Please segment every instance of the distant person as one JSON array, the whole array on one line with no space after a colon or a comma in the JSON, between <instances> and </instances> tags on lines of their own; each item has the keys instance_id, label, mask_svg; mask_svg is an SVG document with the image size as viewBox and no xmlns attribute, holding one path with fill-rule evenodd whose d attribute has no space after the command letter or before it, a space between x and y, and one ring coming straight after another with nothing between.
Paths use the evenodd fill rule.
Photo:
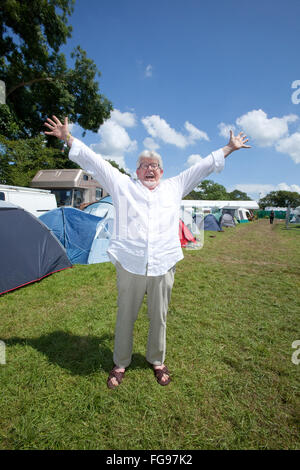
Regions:
<instances>
[{"instance_id":1,"label":"distant person","mask_svg":"<svg viewBox=\"0 0 300 470\"><path fill-rule=\"evenodd\" d=\"M275 215L273 210L271 210L270 215L270 224L273 224L274 219Z\"/></svg>"},{"instance_id":2,"label":"distant person","mask_svg":"<svg viewBox=\"0 0 300 470\"><path fill-rule=\"evenodd\" d=\"M111 261L117 268L118 306L113 359L115 366L110 372L107 382L108 388L115 388L122 382L126 368L131 364L134 324L146 293L150 325L149 329L146 358L153 368L155 377L160 385L168 385L171 379L169 371L164 363L166 351L166 328L167 312L173 286L176 263L183 258L179 237L179 212L182 198L198 185L201 180L214 171L219 172L224 168L224 158L236 150L249 147L246 136L241 133L235 137L231 130L229 144L214 152L177 176L162 181L163 163L160 155L152 151L143 151L138 158L136 172L138 180L131 179L128 175L123 174L84 144L69 133L67 116L62 124L56 116L44 123L51 130L44 133L54 136L66 142L70 149L69 158L86 171L91 172L93 176L111 196L116 211L114 232L107 251Z\"/></svg>"}]
</instances>

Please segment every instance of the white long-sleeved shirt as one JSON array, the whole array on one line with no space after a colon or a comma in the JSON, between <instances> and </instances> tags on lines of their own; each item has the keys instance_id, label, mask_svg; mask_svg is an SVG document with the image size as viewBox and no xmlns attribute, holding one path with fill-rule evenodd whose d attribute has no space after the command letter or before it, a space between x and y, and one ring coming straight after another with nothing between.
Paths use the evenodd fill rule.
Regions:
<instances>
[{"instance_id":1,"label":"white long-sleeved shirt","mask_svg":"<svg viewBox=\"0 0 300 470\"><path fill-rule=\"evenodd\" d=\"M214 171L219 172L224 168L224 155L222 149L217 150L196 164L172 178L160 180L159 185L151 191L139 181L134 180L122 173L80 141L74 138L68 157L93 176L111 196L115 209L115 215L114 232L109 244L108 253L110 260L115 264L117 260L124 269L135 274L154 276L163 275L183 257L179 236L179 212L182 198L197 186L201 180Z\"/></svg>"}]
</instances>

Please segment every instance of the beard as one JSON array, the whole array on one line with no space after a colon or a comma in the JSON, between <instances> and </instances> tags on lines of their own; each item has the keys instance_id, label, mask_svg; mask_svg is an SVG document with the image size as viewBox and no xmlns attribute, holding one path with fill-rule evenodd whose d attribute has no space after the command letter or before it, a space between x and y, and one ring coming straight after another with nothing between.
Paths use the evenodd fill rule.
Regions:
<instances>
[{"instance_id":1,"label":"beard","mask_svg":"<svg viewBox=\"0 0 300 470\"><path fill-rule=\"evenodd\" d=\"M142 182L144 185L150 189L151 189L155 188L158 183L156 180L148 180L144 179Z\"/></svg>"}]
</instances>

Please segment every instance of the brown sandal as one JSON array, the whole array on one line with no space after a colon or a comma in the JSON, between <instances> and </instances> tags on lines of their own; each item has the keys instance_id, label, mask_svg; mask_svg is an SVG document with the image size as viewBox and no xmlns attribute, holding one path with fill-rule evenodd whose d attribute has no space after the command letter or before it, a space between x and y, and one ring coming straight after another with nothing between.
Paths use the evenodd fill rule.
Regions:
<instances>
[{"instance_id":1,"label":"brown sandal","mask_svg":"<svg viewBox=\"0 0 300 470\"><path fill-rule=\"evenodd\" d=\"M125 374L125 369L122 373L122 371L117 372L116 369L118 367L114 367L111 371L108 378L107 383L108 388L113 389L120 385L122 381ZM117 385L113 384L111 380L113 378L115 378L116 379L118 383Z\"/></svg>"},{"instance_id":2,"label":"brown sandal","mask_svg":"<svg viewBox=\"0 0 300 470\"><path fill-rule=\"evenodd\" d=\"M157 381L160 385L165 386L169 384L171 380L169 371L168 370L166 366L165 366L161 369L153 368L155 377L156 377ZM168 379L167 380L163 380L163 376L164 374L168 375Z\"/></svg>"}]
</instances>

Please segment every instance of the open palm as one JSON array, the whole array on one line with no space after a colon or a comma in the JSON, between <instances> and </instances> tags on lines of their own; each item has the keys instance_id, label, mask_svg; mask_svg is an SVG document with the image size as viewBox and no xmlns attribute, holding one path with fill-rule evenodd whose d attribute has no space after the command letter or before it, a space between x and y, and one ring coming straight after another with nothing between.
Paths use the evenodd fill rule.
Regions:
<instances>
[{"instance_id":1,"label":"open palm","mask_svg":"<svg viewBox=\"0 0 300 470\"><path fill-rule=\"evenodd\" d=\"M232 130L230 130L230 140L228 145L233 148L231 149L233 150L237 150L241 148L251 148L251 146L250 145L246 145L246 142L248 142L248 139L246 135L245 135L241 132L236 136L234 135Z\"/></svg>"},{"instance_id":2,"label":"open palm","mask_svg":"<svg viewBox=\"0 0 300 470\"><path fill-rule=\"evenodd\" d=\"M66 140L67 137L69 133L68 122L68 117L65 117L63 125L60 120L55 116L53 115L53 119L52 121L50 118L46 118L48 122L43 123L51 130L43 132L48 135L52 135L62 140Z\"/></svg>"}]
</instances>

